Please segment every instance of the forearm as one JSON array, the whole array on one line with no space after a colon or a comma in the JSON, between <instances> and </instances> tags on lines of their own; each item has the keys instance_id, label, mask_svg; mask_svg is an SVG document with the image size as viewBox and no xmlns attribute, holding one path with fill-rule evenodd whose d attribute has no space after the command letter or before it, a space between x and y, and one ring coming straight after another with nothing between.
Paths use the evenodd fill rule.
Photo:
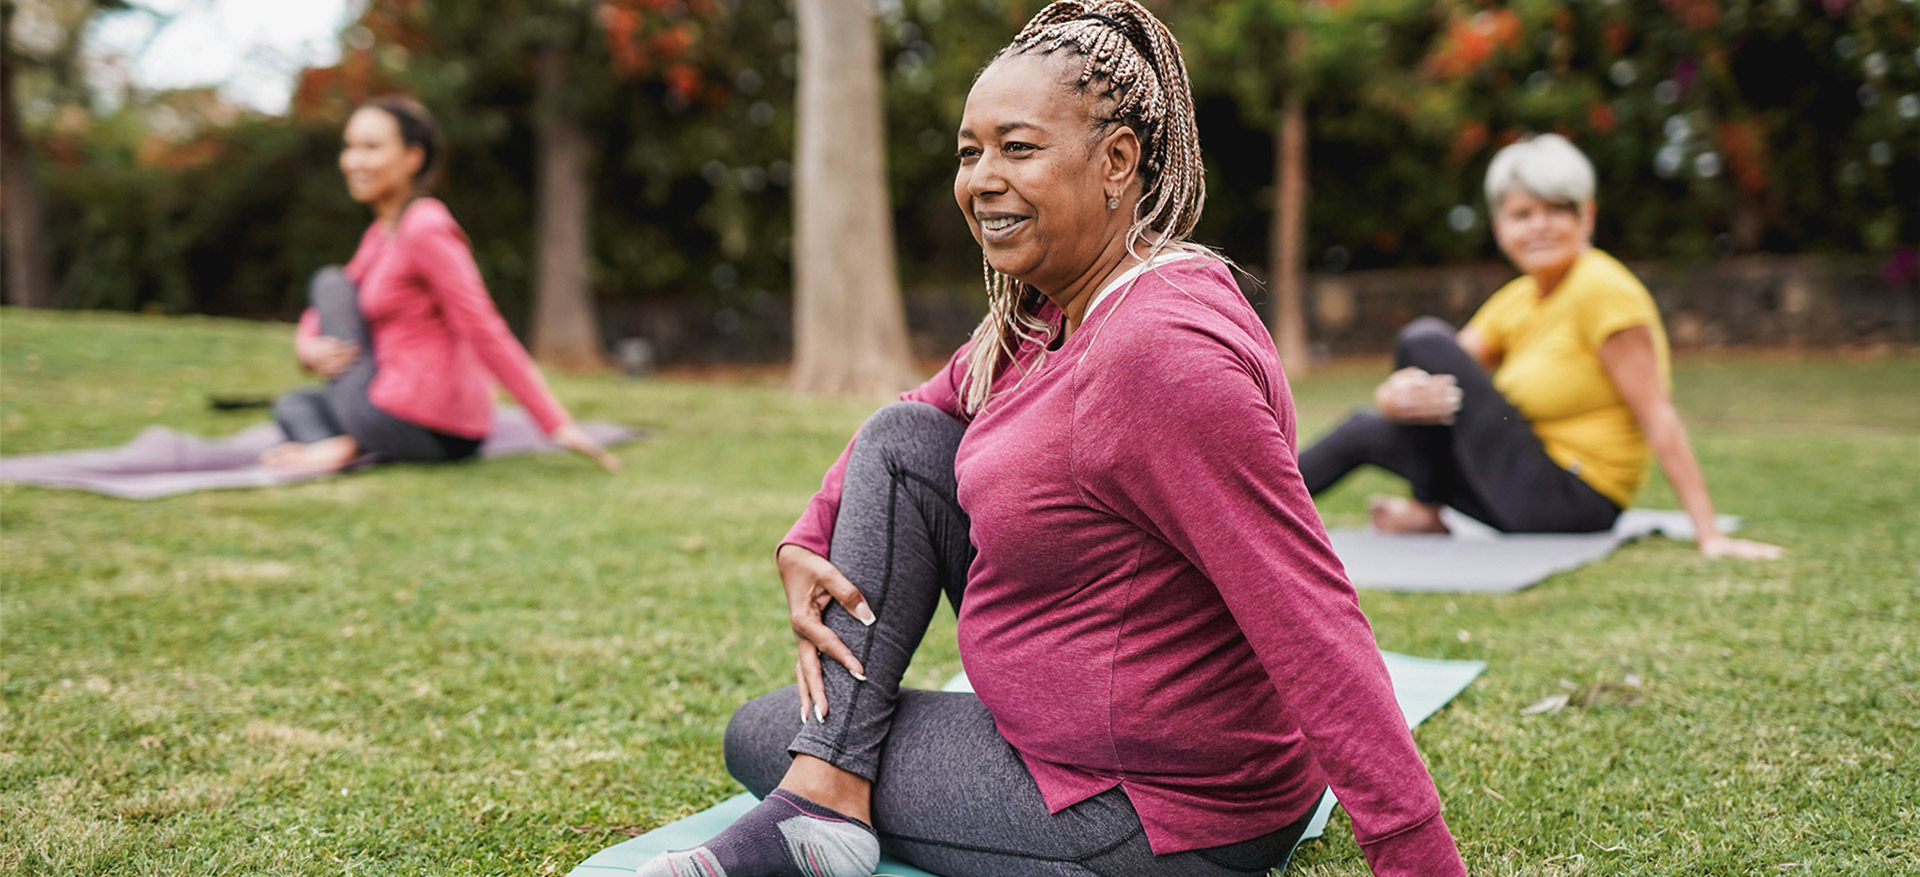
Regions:
<instances>
[{"instance_id":1,"label":"forearm","mask_svg":"<svg viewBox=\"0 0 1920 877\"><path fill-rule=\"evenodd\" d=\"M1670 404L1643 426L1654 454L1695 528L1696 539L1702 541L1719 534L1715 514L1703 475L1682 422Z\"/></svg>"}]
</instances>

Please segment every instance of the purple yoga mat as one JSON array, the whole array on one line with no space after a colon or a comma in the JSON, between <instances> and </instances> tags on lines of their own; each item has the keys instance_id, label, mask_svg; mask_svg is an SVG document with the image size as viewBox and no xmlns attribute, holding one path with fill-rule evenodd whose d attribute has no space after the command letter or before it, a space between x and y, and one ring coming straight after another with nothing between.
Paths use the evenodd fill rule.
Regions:
<instances>
[{"instance_id":1,"label":"purple yoga mat","mask_svg":"<svg viewBox=\"0 0 1920 877\"><path fill-rule=\"evenodd\" d=\"M160 427L150 427L121 447L0 457L0 481L89 491L127 499L144 500L204 490L283 485L330 476L326 474L298 474L267 469L257 462L261 453L284 440L284 434L276 424L266 422L224 437L207 438ZM564 450L547 438L524 409L503 406L497 410L493 429L479 451L480 456L488 458ZM604 423L580 423L581 428L601 444L611 446L644 436L645 430Z\"/></svg>"}]
</instances>

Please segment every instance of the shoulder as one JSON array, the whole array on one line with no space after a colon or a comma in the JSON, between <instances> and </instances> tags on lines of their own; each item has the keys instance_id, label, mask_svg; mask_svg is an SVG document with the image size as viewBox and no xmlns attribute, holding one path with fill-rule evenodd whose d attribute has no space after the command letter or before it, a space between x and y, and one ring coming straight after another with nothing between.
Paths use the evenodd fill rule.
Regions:
<instances>
[{"instance_id":1,"label":"shoulder","mask_svg":"<svg viewBox=\"0 0 1920 877\"><path fill-rule=\"evenodd\" d=\"M433 197L422 197L414 200L404 210L397 225L397 233L401 238L451 235L465 239L463 232L444 203Z\"/></svg>"},{"instance_id":2,"label":"shoulder","mask_svg":"<svg viewBox=\"0 0 1920 877\"><path fill-rule=\"evenodd\" d=\"M1229 268L1219 260L1201 257L1144 274L1115 309L1105 326L1092 325L1096 332L1075 368L1072 442L1094 465L1079 472L1124 472L1175 449L1218 448L1249 429L1270 429L1290 438L1293 426L1286 381L1270 334L1241 292Z\"/></svg>"},{"instance_id":3,"label":"shoulder","mask_svg":"<svg viewBox=\"0 0 1920 877\"><path fill-rule=\"evenodd\" d=\"M1571 317L1591 332L1608 333L1633 324L1659 321L1658 305L1645 286L1627 267L1603 251L1595 249L1582 255L1564 285Z\"/></svg>"},{"instance_id":4,"label":"shoulder","mask_svg":"<svg viewBox=\"0 0 1920 877\"><path fill-rule=\"evenodd\" d=\"M1090 315L1085 328L1122 338L1133 339L1173 332L1243 332L1249 320L1258 327L1259 321L1237 285L1227 264L1211 254L1198 254L1147 269L1126 286L1111 293L1101 312Z\"/></svg>"},{"instance_id":5,"label":"shoulder","mask_svg":"<svg viewBox=\"0 0 1920 877\"><path fill-rule=\"evenodd\" d=\"M1115 384L1136 389L1152 386L1187 387L1210 384L1224 370L1254 375L1262 386L1276 379L1279 369L1270 334L1235 282L1230 268L1216 257L1199 255L1148 270L1127 288L1114 292L1112 305L1088 320L1081 330L1092 333L1079 369L1079 381L1083 389Z\"/></svg>"},{"instance_id":6,"label":"shoulder","mask_svg":"<svg viewBox=\"0 0 1920 877\"><path fill-rule=\"evenodd\" d=\"M1583 254L1575 264L1567 284L1569 291L1584 296L1651 300L1651 295L1643 283L1622 263L1605 251L1595 248Z\"/></svg>"}]
</instances>

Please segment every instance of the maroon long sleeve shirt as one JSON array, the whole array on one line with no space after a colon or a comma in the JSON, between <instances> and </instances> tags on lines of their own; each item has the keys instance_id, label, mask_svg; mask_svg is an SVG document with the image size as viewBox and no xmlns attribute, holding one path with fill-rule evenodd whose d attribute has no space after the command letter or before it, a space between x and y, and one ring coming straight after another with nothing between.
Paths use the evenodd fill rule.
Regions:
<instances>
[{"instance_id":1,"label":"maroon long sleeve shirt","mask_svg":"<svg viewBox=\"0 0 1920 877\"><path fill-rule=\"evenodd\" d=\"M1119 785L1133 804L1157 855L1242 841L1282 827L1304 815L1330 784L1347 810L1375 874L1464 874L1435 789L1402 717L1370 629L1297 471L1291 398L1270 337L1220 261L1194 257L1157 267L1099 302L1057 351L1028 344L997 382L990 405L970 421L956 459L959 493L976 549L958 625L961 657L975 691L1027 765L1053 813ZM844 454L786 540L826 555L846 462ZM955 416L965 347L939 375L903 398L935 405Z\"/></svg>"}]
</instances>

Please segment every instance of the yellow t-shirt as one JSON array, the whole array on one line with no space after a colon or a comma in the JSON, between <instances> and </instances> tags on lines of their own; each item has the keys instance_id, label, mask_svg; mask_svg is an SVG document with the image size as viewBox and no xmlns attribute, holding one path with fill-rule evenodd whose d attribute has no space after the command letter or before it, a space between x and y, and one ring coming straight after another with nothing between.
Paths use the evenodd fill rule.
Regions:
<instances>
[{"instance_id":1,"label":"yellow t-shirt","mask_svg":"<svg viewBox=\"0 0 1920 877\"><path fill-rule=\"evenodd\" d=\"M1651 329L1662 386L1671 390L1668 341L1655 303L1644 285L1618 260L1593 248L1577 259L1559 286L1543 299L1533 279L1523 276L1497 290L1467 324L1502 358L1492 377L1495 387L1528 419L1550 457L1623 508L1629 505L1646 478L1650 449L1635 418L1597 357L1601 343L1617 332L1643 324Z\"/></svg>"}]
</instances>

